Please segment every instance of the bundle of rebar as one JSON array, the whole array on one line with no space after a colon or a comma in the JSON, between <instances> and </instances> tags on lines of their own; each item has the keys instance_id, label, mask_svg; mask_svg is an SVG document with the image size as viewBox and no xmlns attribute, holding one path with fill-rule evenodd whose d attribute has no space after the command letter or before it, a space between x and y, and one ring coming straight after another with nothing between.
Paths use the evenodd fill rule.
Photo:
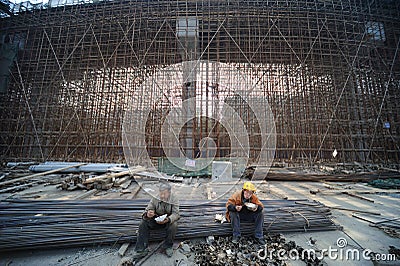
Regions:
<instances>
[{"instance_id":1,"label":"bundle of rebar","mask_svg":"<svg viewBox=\"0 0 400 266\"><path fill-rule=\"evenodd\" d=\"M14 250L59 247L69 247L119 242L136 241L137 229L148 200L87 200L83 201L69 200L36 201L18 200L4 201L0 202L0 251ZM339 227L330 220L330 210L319 202L284 200L264 200L264 232L289 232L335 230ZM230 224L215 222L215 214L224 214L226 209L224 201L207 202L203 201L185 201L180 204L180 218L178 225L177 239L188 239L212 235L217 236L231 235L232 231ZM254 224L241 223L241 230L244 235L254 233ZM151 231L150 240L159 240L165 238L165 230Z\"/></svg>"}]
</instances>

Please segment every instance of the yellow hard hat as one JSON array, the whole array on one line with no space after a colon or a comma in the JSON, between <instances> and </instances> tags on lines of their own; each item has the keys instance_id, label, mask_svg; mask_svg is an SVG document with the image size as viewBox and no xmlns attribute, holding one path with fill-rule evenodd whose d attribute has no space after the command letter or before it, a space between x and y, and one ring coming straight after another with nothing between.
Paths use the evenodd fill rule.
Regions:
<instances>
[{"instance_id":1,"label":"yellow hard hat","mask_svg":"<svg viewBox=\"0 0 400 266\"><path fill-rule=\"evenodd\" d=\"M243 186L243 189L255 192L256 190L256 188L253 183L252 183L248 181L246 181Z\"/></svg>"}]
</instances>

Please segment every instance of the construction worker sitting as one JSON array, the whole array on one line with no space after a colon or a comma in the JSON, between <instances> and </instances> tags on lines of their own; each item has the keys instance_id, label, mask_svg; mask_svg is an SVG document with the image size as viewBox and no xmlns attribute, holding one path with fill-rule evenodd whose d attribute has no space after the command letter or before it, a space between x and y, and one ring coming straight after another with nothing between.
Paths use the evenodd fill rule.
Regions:
<instances>
[{"instance_id":1,"label":"construction worker sitting","mask_svg":"<svg viewBox=\"0 0 400 266\"><path fill-rule=\"evenodd\" d=\"M157 199L153 197L150 201L143 214L141 223L139 224L139 228L135 250L134 258L136 259L147 255L148 251L147 247L149 238L149 231L157 229L166 229L166 238L163 247L167 256L170 257L174 254L172 249L173 243L177 230L177 222L180 218L179 211L179 201L171 192L171 186L167 183L162 183L159 187L159 195ZM165 219L160 222L158 217L162 218L163 215L166 215Z\"/></svg>"},{"instance_id":2,"label":"construction worker sitting","mask_svg":"<svg viewBox=\"0 0 400 266\"><path fill-rule=\"evenodd\" d=\"M263 209L263 205L255 194L256 189L254 185L250 182L245 182L242 190L235 192L228 200L226 204L227 211L226 216L227 220L231 222L232 227L233 231L233 243L238 243L241 237L240 226L240 222L247 222L255 224L255 237L257 241L260 245L265 245L265 241L263 235L263 226L264 220Z\"/></svg>"}]
</instances>

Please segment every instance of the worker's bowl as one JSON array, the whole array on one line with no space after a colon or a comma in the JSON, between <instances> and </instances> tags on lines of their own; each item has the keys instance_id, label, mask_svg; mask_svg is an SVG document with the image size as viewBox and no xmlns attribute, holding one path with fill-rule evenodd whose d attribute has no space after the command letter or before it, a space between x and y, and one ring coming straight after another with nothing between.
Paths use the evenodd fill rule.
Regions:
<instances>
[{"instance_id":1,"label":"worker's bowl","mask_svg":"<svg viewBox=\"0 0 400 266\"><path fill-rule=\"evenodd\" d=\"M167 216L167 214L165 214L161 216L155 218L155 221L160 222L164 221Z\"/></svg>"},{"instance_id":2,"label":"worker's bowl","mask_svg":"<svg viewBox=\"0 0 400 266\"><path fill-rule=\"evenodd\" d=\"M253 203L245 203L245 205L248 209L253 211L254 210L257 208L257 205Z\"/></svg>"}]
</instances>

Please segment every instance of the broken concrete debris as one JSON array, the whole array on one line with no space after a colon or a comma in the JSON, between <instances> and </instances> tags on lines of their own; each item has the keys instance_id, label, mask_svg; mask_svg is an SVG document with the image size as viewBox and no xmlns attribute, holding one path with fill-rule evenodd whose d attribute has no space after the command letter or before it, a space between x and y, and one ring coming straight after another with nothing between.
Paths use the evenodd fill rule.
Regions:
<instances>
[{"instance_id":1,"label":"broken concrete debris","mask_svg":"<svg viewBox=\"0 0 400 266\"><path fill-rule=\"evenodd\" d=\"M393 246L389 246L389 251L388 249L389 254L393 254L395 255L397 260L400 260L400 249Z\"/></svg>"},{"instance_id":2,"label":"broken concrete debris","mask_svg":"<svg viewBox=\"0 0 400 266\"><path fill-rule=\"evenodd\" d=\"M287 241L282 234L265 234L263 238L267 241L265 246L261 246L251 237L242 237L237 244L232 243L232 236L219 236L215 237L214 241L210 243L209 239L196 243L186 242L185 245L190 247L190 251L194 252L194 263L197 265L287 265L288 257L289 252L296 250L298 254L300 254L299 258L304 261L307 265L323 265L321 260L318 258L321 256L308 256L308 254L301 256L301 254L306 252L303 247L296 245L295 241ZM281 256L284 250L286 252L286 256ZM282 252L278 253L278 249Z\"/></svg>"},{"instance_id":3,"label":"broken concrete debris","mask_svg":"<svg viewBox=\"0 0 400 266\"><path fill-rule=\"evenodd\" d=\"M83 173L77 174L70 174L65 177L58 186L64 190L69 190L82 189L89 190L93 189L102 190L107 190L113 187L125 189L129 186L132 181L131 176L125 176L130 174L126 172L120 173L112 173L106 174L99 176L87 175Z\"/></svg>"}]
</instances>

